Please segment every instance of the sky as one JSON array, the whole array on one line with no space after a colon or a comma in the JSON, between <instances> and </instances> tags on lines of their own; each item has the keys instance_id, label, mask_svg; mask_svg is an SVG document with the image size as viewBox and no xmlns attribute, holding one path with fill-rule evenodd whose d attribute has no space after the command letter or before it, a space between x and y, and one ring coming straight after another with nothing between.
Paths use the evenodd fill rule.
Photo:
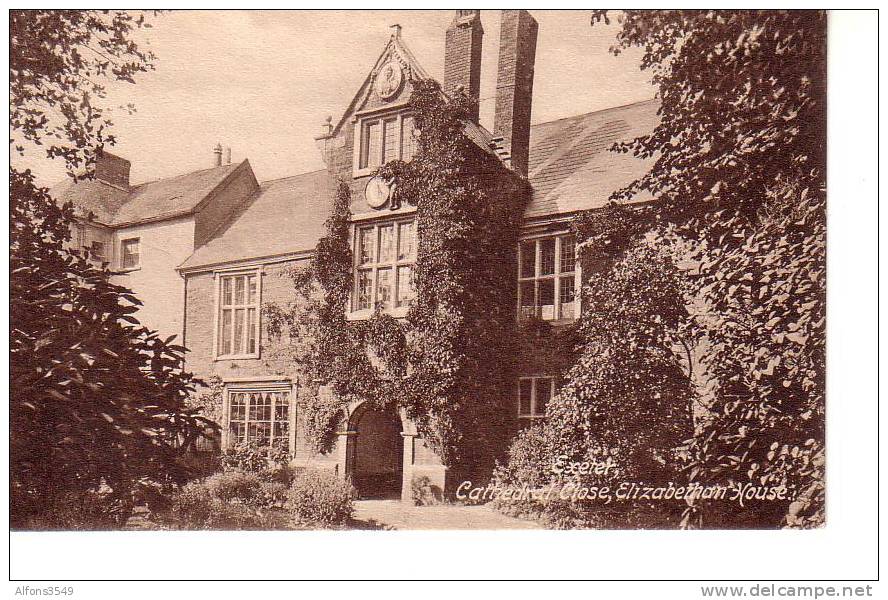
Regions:
<instances>
[{"instance_id":1,"label":"sky","mask_svg":"<svg viewBox=\"0 0 888 600\"><path fill-rule=\"evenodd\" d=\"M140 183L212 166L215 143L231 147L233 163L248 158L258 180L264 181L324 168L314 140L328 115L336 122L358 89L391 35L393 23L402 25L402 39L431 76L440 79L443 72L444 36L454 11L177 11L159 15L138 39L157 55L156 70L139 76L134 84L117 83L110 85L103 105L110 108L118 143L111 151L132 161L131 182ZM539 25L532 118L537 123L648 99L655 95L647 73L639 70L640 51L633 49L615 56L608 51L615 40L617 24L590 26L588 11L533 11ZM500 11L481 11L484 34L480 109L482 126L492 127ZM24 159L43 185L51 185L65 178L63 164L37 156ZM137 107L134 115L114 108L130 103Z\"/></svg>"}]
</instances>

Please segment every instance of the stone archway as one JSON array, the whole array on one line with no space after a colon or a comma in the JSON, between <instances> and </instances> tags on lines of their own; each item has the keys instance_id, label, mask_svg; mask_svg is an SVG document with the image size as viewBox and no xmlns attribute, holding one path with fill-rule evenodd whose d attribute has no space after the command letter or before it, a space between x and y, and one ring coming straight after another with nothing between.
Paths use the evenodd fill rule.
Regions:
<instances>
[{"instance_id":1,"label":"stone archway","mask_svg":"<svg viewBox=\"0 0 888 600\"><path fill-rule=\"evenodd\" d=\"M403 481L404 439L402 435L402 420L396 412L379 410L365 402L358 406L352 413L348 421L348 438L346 472L350 477L361 498L401 498Z\"/></svg>"}]
</instances>

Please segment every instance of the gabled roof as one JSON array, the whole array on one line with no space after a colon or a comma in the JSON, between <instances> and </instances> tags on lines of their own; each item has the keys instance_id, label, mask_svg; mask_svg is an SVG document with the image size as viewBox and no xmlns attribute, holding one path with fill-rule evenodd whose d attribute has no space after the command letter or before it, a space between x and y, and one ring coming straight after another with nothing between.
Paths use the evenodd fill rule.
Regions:
<instances>
[{"instance_id":1,"label":"gabled roof","mask_svg":"<svg viewBox=\"0 0 888 600\"><path fill-rule=\"evenodd\" d=\"M159 220L190 214L196 211L204 201L234 173L242 168L249 169L249 164L246 160L238 164L230 164L136 185L126 190L97 179L75 182L67 181L52 189L52 196L62 202L71 201L79 215L85 217L91 212L99 223L112 226Z\"/></svg>"},{"instance_id":2,"label":"gabled roof","mask_svg":"<svg viewBox=\"0 0 888 600\"><path fill-rule=\"evenodd\" d=\"M533 197L525 212L526 219L544 218L602 207L608 203L610 194L646 172L652 161L640 160L630 155L610 152L612 144L650 133L656 125L658 103L652 100L535 125L531 127L530 171L529 179L533 189ZM260 184L259 191L243 203L242 207L216 234L213 239L198 249L179 268L183 271L194 271L210 267L247 261L311 253L324 232L324 224L332 205L330 177L325 169ZM481 144L486 142L487 132L480 127L471 130ZM649 197L638 197L633 201L645 201Z\"/></svg>"},{"instance_id":3,"label":"gabled roof","mask_svg":"<svg viewBox=\"0 0 888 600\"><path fill-rule=\"evenodd\" d=\"M385 46L353 98L332 131L330 136L335 136L353 113L360 110L366 103L371 92L373 83L380 67L391 58L397 60L406 71L405 75L407 78L424 79L430 77L406 45L401 37L398 27Z\"/></svg>"},{"instance_id":4,"label":"gabled roof","mask_svg":"<svg viewBox=\"0 0 888 600\"><path fill-rule=\"evenodd\" d=\"M327 170L321 170L261 183L259 191L244 203L242 209L231 217L227 224L222 227L211 240L196 250L179 268L184 271L253 259L277 257L313 251L318 241L325 233L324 223L329 214L332 204L330 179Z\"/></svg>"},{"instance_id":5,"label":"gabled roof","mask_svg":"<svg viewBox=\"0 0 888 600\"><path fill-rule=\"evenodd\" d=\"M525 218L530 219L597 208L608 205L610 195L647 172L655 159L642 160L629 154L610 152L614 143L650 134L659 122L657 114L659 103L655 99L534 125L530 135L529 180L533 190L532 199L525 211ZM650 199L649 195L639 195L632 202L642 202Z\"/></svg>"}]
</instances>

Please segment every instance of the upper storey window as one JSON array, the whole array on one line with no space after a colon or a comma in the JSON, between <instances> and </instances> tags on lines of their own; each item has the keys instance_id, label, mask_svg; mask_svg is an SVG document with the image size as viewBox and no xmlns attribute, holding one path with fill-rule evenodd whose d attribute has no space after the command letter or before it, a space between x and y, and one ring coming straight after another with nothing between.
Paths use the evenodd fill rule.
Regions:
<instances>
[{"instance_id":1,"label":"upper storey window","mask_svg":"<svg viewBox=\"0 0 888 600\"><path fill-rule=\"evenodd\" d=\"M396 114L389 114L380 116L367 117L359 121L357 130L360 134L357 146L360 150L357 154L356 176L364 175L384 164L394 160L410 161L416 150L416 142L414 132L413 119L410 115Z\"/></svg>"},{"instance_id":2,"label":"upper storey window","mask_svg":"<svg viewBox=\"0 0 888 600\"><path fill-rule=\"evenodd\" d=\"M216 351L216 357L258 358L260 290L260 273L250 272L218 276Z\"/></svg>"},{"instance_id":3,"label":"upper storey window","mask_svg":"<svg viewBox=\"0 0 888 600\"><path fill-rule=\"evenodd\" d=\"M125 270L136 269L141 266L140 238L131 238L122 240L121 244L120 261L121 268Z\"/></svg>"},{"instance_id":4,"label":"upper storey window","mask_svg":"<svg viewBox=\"0 0 888 600\"><path fill-rule=\"evenodd\" d=\"M569 235L560 235L521 241L519 251L519 295L518 302L520 318L536 317L545 320L561 320L574 319L577 315L576 288L576 259L574 238Z\"/></svg>"},{"instance_id":5,"label":"upper storey window","mask_svg":"<svg viewBox=\"0 0 888 600\"><path fill-rule=\"evenodd\" d=\"M357 227L355 233L355 284L352 307L352 312L371 311L377 306L397 314L405 312L414 296L413 281L413 265L415 261L416 243L414 220L389 222Z\"/></svg>"}]
</instances>

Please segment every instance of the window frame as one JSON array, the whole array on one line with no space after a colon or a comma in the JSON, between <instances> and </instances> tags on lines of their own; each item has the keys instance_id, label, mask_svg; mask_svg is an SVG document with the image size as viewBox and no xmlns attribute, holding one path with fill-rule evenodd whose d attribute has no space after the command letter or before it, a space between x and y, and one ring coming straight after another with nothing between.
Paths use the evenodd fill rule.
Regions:
<instances>
[{"instance_id":1,"label":"window frame","mask_svg":"<svg viewBox=\"0 0 888 600\"><path fill-rule=\"evenodd\" d=\"M518 377L517 394L517 408L516 413L519 420L523 419L531 421L546 418L545 410L541 413L537 411L537 396L538 382L541 380L549 380L550 393L549 402L551 402L555 395L557 390L556 383L556 377L552 375L528 375ZM522 414L521 401L521 385L522 381L531 381L531 405L529 414Z\"/></svg>"},{"instance_id":2,"label":"window frame","mask_svg":"<svg viewBox=\"0 0 888 600\"><path fill-rule=\"evenodd\" d=\"M390 306L382 310L396 317L404 317L415 295L415 286L406 304L398 306L398 293L400 281L400 271L402 267L409 267L411 281L415 275L415 266L418 247L418 239L415 215L410 214L399 218L354 223L352 227L353 269L353 283L348 306L348 317L353 320L369 318L373 313L378 302L379 280L379 271L388 269L390 273ZM388 261L380 261L380 248L381 230L386 227L393 227L392 256ZM401 236L401 227L406 224L412 225L412 250L407 258L401 259L399 255ZM370 272L370 294L369 307L359 307L361 272ZM362 262L362 232L371 230L373 243L371 250L372 260L366 263Z\"/></svg>"},{"instance_id":3,"label":"window frame","mask_svg":"<svg viewBox=\"0 0 888 600\"><path fill-rule=\"evenodd\" d=\"M294 385L288 381L264 381L260 380L251 381L240 381L226 383L223 388L223 411L222 436L222 449L231 449L241 440L233 438L231 427L231 415L232 395L236 393L269 393L273 394L285 392L288 396L288 412L287 417L288 429L287 442L289 455L294 456L296 449L296 436L297 414ZM275 442L274 429L275 423L280 422L276 420L276 400L277 396L273 396L271 407L271 421L260 421L270 423L271 447ZM249 427L249 409L250 405L248 400L244 408L244 416L245 440L250 440Z\"/></svg>"},{"instance_id":4,"label":"window frame","mask_svg":"<svg viewBox=\"0 0 888 600\"><path fill-rule=\"evenodd\" d=\"M96 240L94 239L90 241L90 257L95 261L102 263L108 262L107 248L108 244L102 240ZM102 250L100 254L96 252L96 246L101 246Z\"/></svg>"},{"instance_id":5,"label":"window frame","mask_svg":"<svg viewBox=\"0 0 888 600\"><path fill-rule=\"evenodd\" d=\"M214 360L258 359L261 355L261 315L263 268L258 268L220 271L214 272L214 287L213 352ZM253 325L256 345L254 352L247 352L223 354L221 346L222 342L220 329L222 318L222 311L226 309L234 311L239 308L244 309L245 319L250 308L255 309L255 317ZM224 278L248 277L252 275L256 277L256 301L251 303L223 305ZM244 350L248 349L249 335L248 328L244 325ZM249 296L248 280L245 284L245 297ZM233 335L235 324L232 318L232 349L234 339Z\"/></svg>"},{"instance_id":6,"label":"window frame","mask_svg":"<svg viewBox=\"0 0 888 600\"><path fill-rule=\"evenodd\" d=\"M413 157L404 158L405 141L407 133L405 131L405 120L414 118L412 114L402 108L395 110L388 108L383 111L369 113L357 117L354 125L353 148L354 146L353 177L357 178L370 175L383 165L392 160L409 160ZM369 157L365 166L365 144L370 142L364 138L368 126L374 123L378 124L380 132L379 136L378 164L370 165ZM396 121L397 143L397 156L386 160L385 151L386 146L385 131L385 121ZM414 143L414 156L416 150Z\"/></svg>"},{"instance_id":7,"label":"window frame","mask_svg":"<svg viewBox=\"0 0 888 600\"><path fill-rule=\"evenodd\" d=\"M533 311L535 317L548 322L557 323L565 323L575 321L580 315L580 290L579 281L581 280L580 265L576 255L576 238L568 231L542 233L537 235L523 237L519 240L517 262L516 318L520 321L530 318L524 314L524 307L522 303L522 284L533 282L534 286L534 298ZM553 318L547 319L542 316L542 306L539 302L540 292L540 282L553 281ZM574 306L573 315L568 317L563 316L561 296L562 288L562 279L566 277L573 277L573 302ZM549 274L541 274L542 241L555 240L553 273ZM563 240L573 238L574 256L573 270L562 272L562 252ZM524 246L530 242L534 243L534 275L525 277L522 272L524 253Z\"/></svg>"},{"instance_id":8,"label":"window frame","mask_svg":"<svg viewBox=\"0 0 888 600\"><path fill-rule=\"evenodd\" d=\"M120 240L119 247L120 251L119 262L120 271L130 271L139 270L142 265L141 236L131 236L133 237L121 238ZM138 249L138 259L135 265L129 266L125 266L125 259L126 253L124 249L127 242L136 242Z\"/></svg>"}]
</instances>

